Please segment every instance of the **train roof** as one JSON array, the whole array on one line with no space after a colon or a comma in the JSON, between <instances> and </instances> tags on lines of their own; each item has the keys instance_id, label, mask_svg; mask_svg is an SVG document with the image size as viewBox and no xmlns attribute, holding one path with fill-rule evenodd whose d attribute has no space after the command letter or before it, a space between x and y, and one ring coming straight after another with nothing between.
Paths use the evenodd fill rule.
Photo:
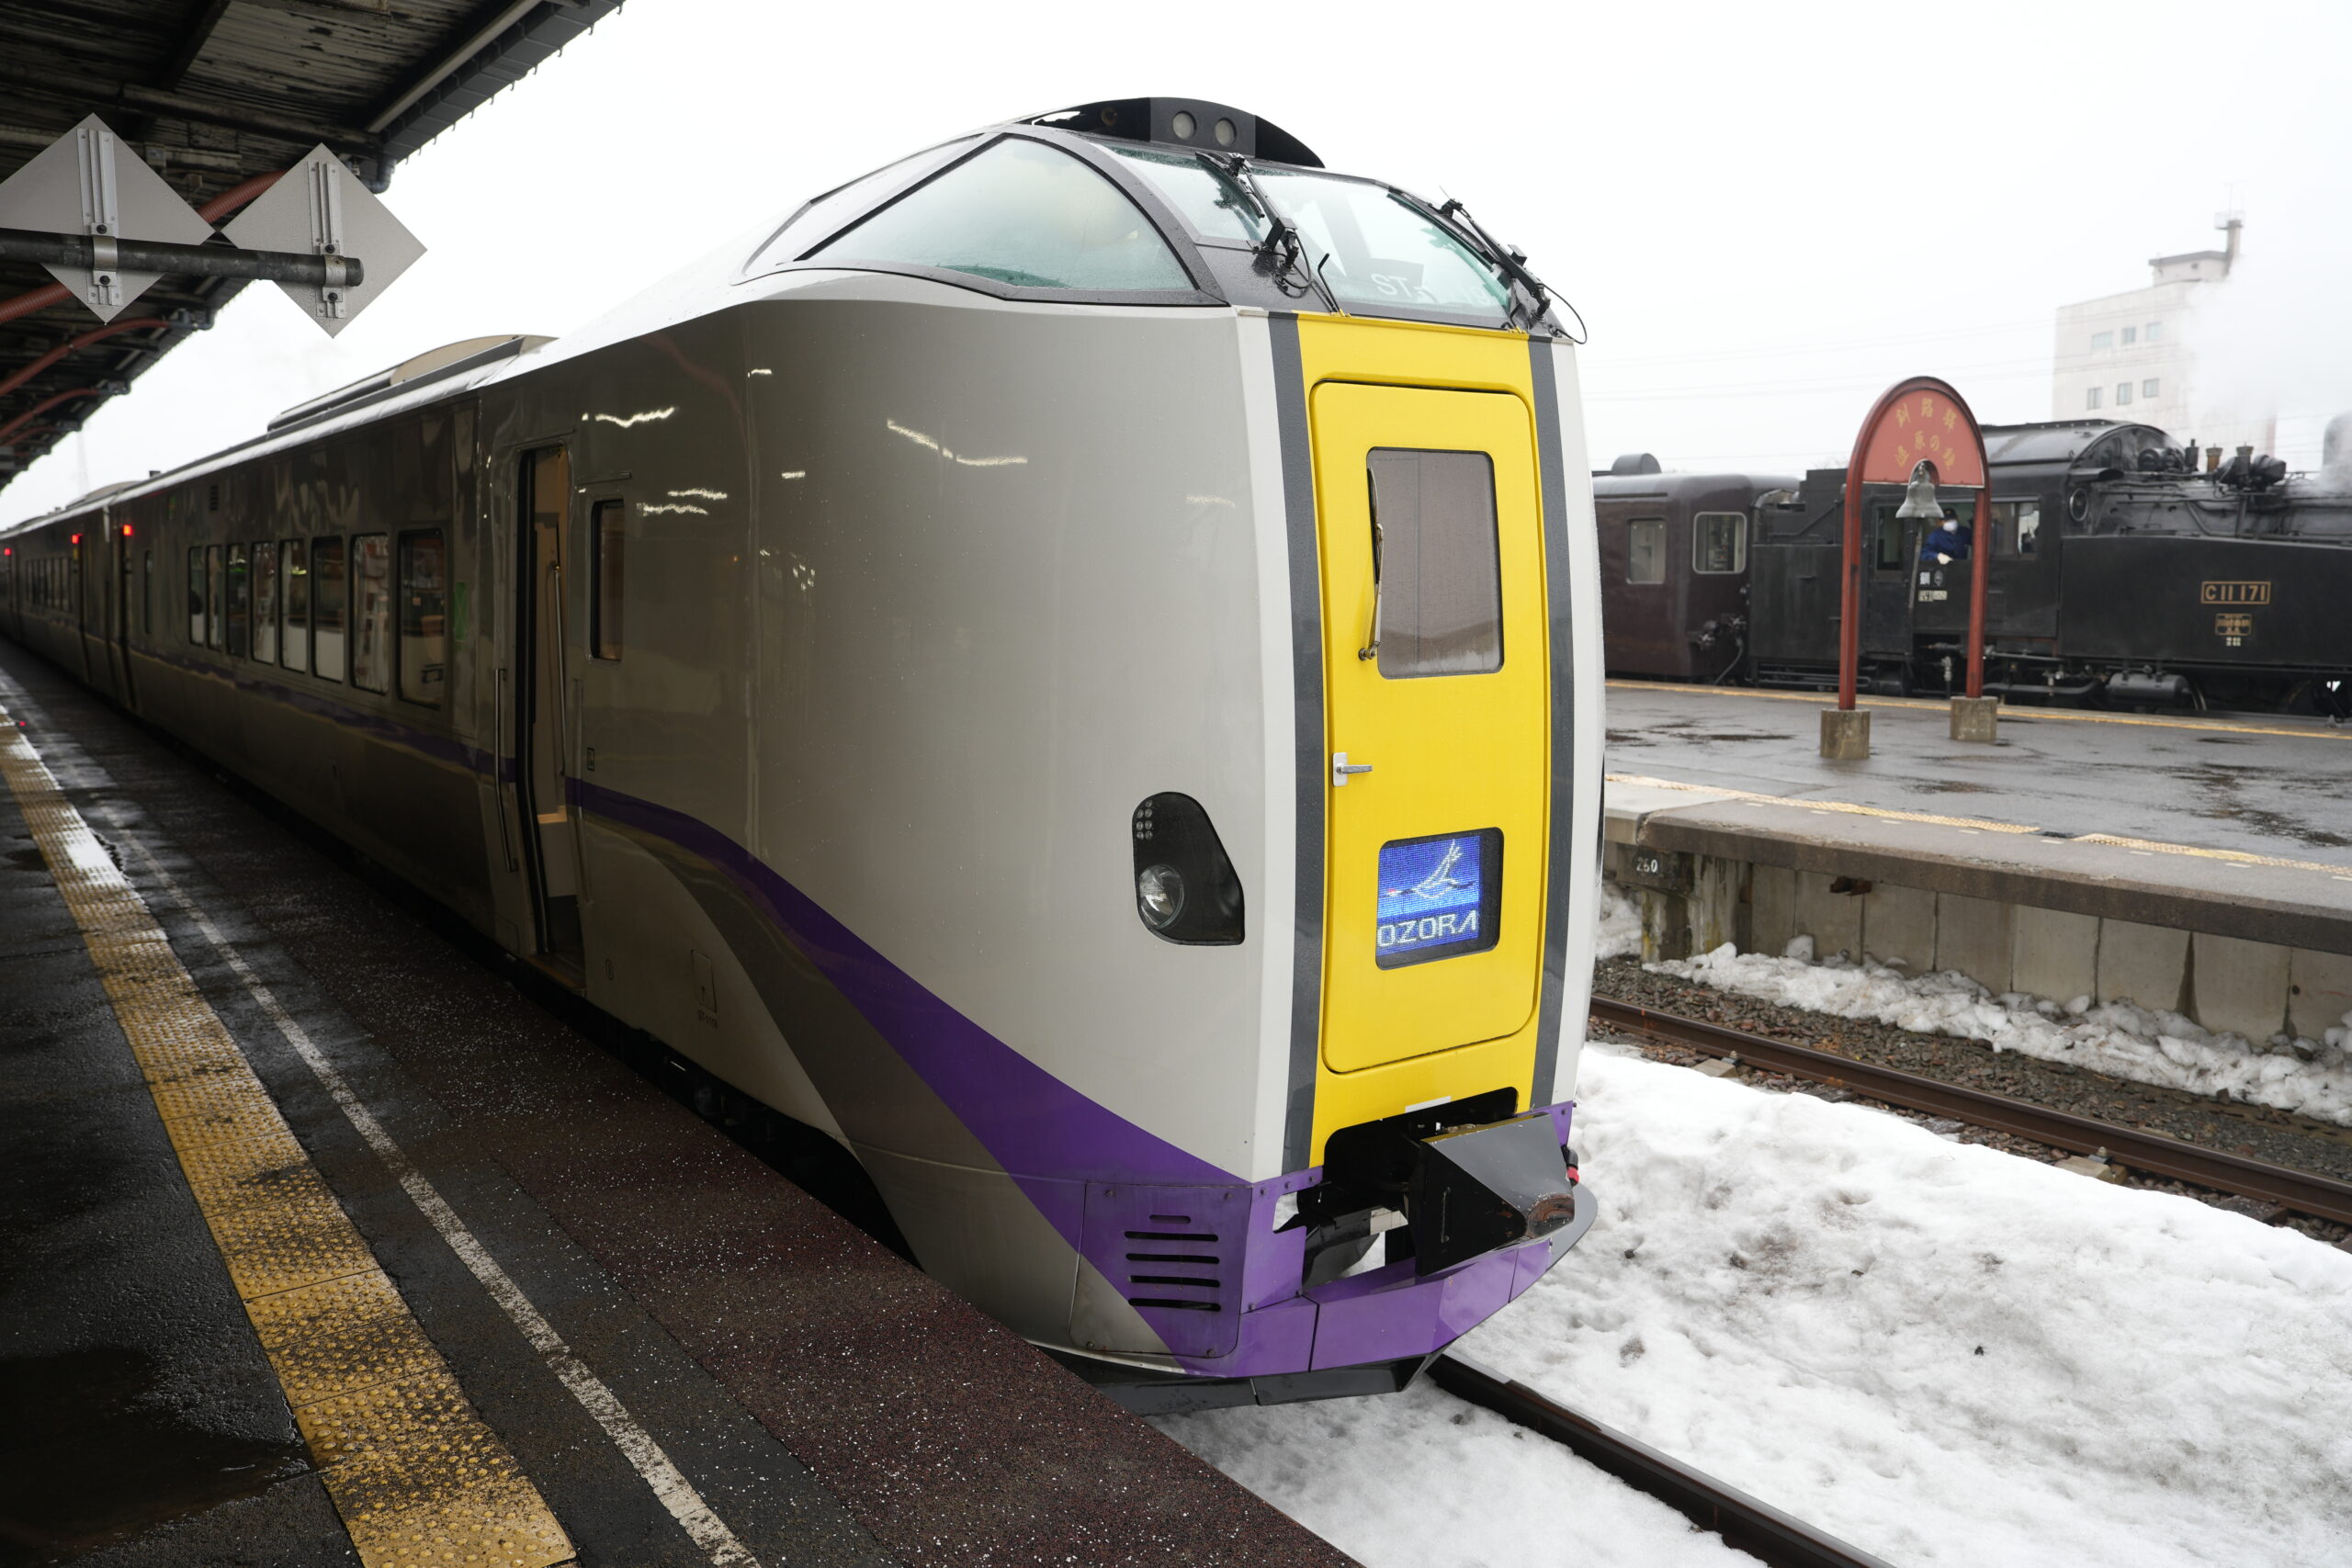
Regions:
<instances>
[{"instance_id":1,"label":"train roof","mask_svg":"<svg viewBox=\"0 0 2352 1568\"><path fill-rule=\"evenodd\" d=\"M1486 316L1418 305L1391 309L1349 298L1341 308L1347 314L1532 330L1566 336L1548 312L1548 298L1515 252L1498 244L1453 202L1439 208L1383 181L1326 172L1311 148L1268 120L1208 100L1161 97L1105 100L984 128L914 152L801 204L779 223L773 216L557 340L514 334L445 346L285 411L257 436L128 486L119 500L174 486L221 466L379 419L742 304L790 295L940 303L939 285L1010 300L1068 308L1121 306L1325 310L1317 279L1303 280L1295 294L1258 262L1281 233L1249 241L1216 233L1138 159L1171 165L1191 179L1223 181L1215 207L1253 203L1281 217L1285 200L1265 197L1261 182L1307 182L1301 189L1362 191L1368 201L1398 201L1474 268L1492 276L1496 304ZM1165 292L1031 286L1027 281L851 256L834 260L833 243L899 202L1010 140L1057 148L1108 182L1146 218L1192 286ZM87 497L0 532L51 523L96 502Z\"/></svg>"},{"instance_id":2,"label":"train roof","mask_svg":"<svg viewBox=\"0 0 2352 1568\"><path fill-rule=\"evenodd\" d=\"M2119 431L2143 431L2159 448L2177 445L2171 436L2156 427L2112 420L2075 420L2010 425L1984 425L1983 429L1988 460L1996 466L2072 461L2098 441Z\"/></svg>"},{"instance_id":3,"label":"train roof","mask_svg":"<svg viewBox=\"0 0 2352 1568\"><path fill-rule=\"evenodd\" d=\"M1777 490L1793 490L1798 482L1793 476L1778 474L1657 472L1633 474L1600 474L1591 478L1595 500L1620 500L1653 497L1687 503L1729 491L1745 493L1752 505L1762 494Z\"/></svg>"}]
</instances>

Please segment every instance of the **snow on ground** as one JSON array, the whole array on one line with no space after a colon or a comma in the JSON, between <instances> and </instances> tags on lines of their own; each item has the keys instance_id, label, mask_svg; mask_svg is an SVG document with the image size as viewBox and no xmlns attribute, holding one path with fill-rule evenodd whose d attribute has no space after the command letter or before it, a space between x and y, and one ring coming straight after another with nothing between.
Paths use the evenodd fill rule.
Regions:
<instances>
[{"instance_id":1,"label":"snow on ground","mask_svg":"<svg viewBox=\"0 0 2352 1568\"><path fill-rule=\"evenodd\" d=\"M1643 922L1640 908L1634 899L1614 886L1604 882L1600 889L1600 915L1596 934L1596 960L1604 960L1638 955L1642 948Z\"/></svg>"},{"instance_id":2,"label":"snow on ground","mask_svg":"<svg viewBox=\"0 0 2352 1568\"><path fill-rule=\"evenodd\" d=\"M1692 1526L1683 1516L1587 1463L1565 1448L1447 1395L1424 1380L1401 1394L1153 1418L1154 1424L1239 1483L1371 1568L1756 1568L1756 1560Z\"/></svg>"},{"instance_id":3,"label":"snow on ground","mask_svg":"<svg viewBox=\"0 0 2352 1568\"><path fill-rule=\"evenodd\" d=\"M1997 996L1956 971L1912 976L1874 963L1812 962L1812 939L1800 936L1783 957L1738 953L1728 944L1690 960L1655 962L1645 968L1766 1000L1845 1018L1871 1019L1907 1030L1971 1038L2036 1057L2075 1065L2110 1077L2232 1098L2352 1126L2352 1055L2347 1055L2347 1027L2329 1028L2324 1042L2294 1041L2274 1051L2235 1034L2211 1032L2182 1015L2120 1001L2094 1005L2086 996L2064 1003L2013 993Z\"/></svg>"},{"instance_id":4,"label":"snow on ground","mask_svg":"<svg viewBox=\"0 0 2352 1568\"><path fill-rule=\"evenodd\" d=\"M1603 1212L1592 1233L1534 1290L1463 1343L1482 1360L1901 1565L2064 1564L2066 1568L2352 1564L2352 1254L2181 1197L2124 1190L1937 1134L1879 1111L1720 1081L1601 1044L1584 1055L1577 1144ZM1374 1568L1539 1568L1743 1561L1572 1458L1427 1388L1397 1397L1166 1417L1162 1428Z\"/></svg>"},{"instance_id":5,"label":"snow on ground","mask_svg":"<svg viewBox=\"0 0 2352 1568\"><path fill-rule=\"evenodd\" d=\"M1846 1018L1868 1019L1919 1032L1950 1034L2130 1080L2232 1098L2352 1126L2352 1015L2319 1041L2278 1037L2275 1043L2254 1043L2236 1034L2211 1032L2182 1015L2119 1001L2094 1005L2088 997L2061 1001L2013 993L1998 995L1955 971L1913 976L1873 963L1815 962L1812 938L1799 936L1782 957L1738 953L1728 944L1693 959L1647 964L1646 969L1771 1002ZM1639 910L1621 891L1604 886L1601 957L1622 956L1639 950Z\"/></svg>"}]
</instances>

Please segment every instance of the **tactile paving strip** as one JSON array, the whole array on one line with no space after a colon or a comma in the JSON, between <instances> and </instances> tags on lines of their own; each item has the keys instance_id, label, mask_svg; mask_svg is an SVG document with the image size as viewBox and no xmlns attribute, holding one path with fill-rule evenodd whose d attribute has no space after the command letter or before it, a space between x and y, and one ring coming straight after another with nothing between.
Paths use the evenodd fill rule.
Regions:
<instances>
[{"instance_id":1,"label":"tactile paving strip","mask_svg":"<svg viewBox=\"0 0 2352 1568\"><path fill-rule=\"evenodd\" d=\"M77 923L195 1196L362 1562L368 1568L543 1568L572 1559L573 1549L539 1493L471 1404L356 1231L141 899L21 734L0 712L0 767Z\"/></svg>"}]
</instances>

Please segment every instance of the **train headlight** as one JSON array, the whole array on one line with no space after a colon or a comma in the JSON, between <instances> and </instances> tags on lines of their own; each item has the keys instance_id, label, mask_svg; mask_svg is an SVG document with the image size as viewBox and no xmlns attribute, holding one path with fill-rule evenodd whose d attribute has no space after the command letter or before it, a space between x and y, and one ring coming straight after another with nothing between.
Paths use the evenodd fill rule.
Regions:
<instances>
[{"instance_id":1,"label":"train headlight","mask_svg":"<svg viewBox=\"0 0 2352 1568\"><path fill-rule=\"evenodd\" d=\"M1143 869L1137 875L1137 894L1138 908L1146 923L1155 931L1164 931L1177 919L1183 908L1184 888L1182 876L1173 868L1165 864L1155 864Z\"/></svg>"},{"instance_id":2,"label":"train headlight","mask_svg":"<svg viewBox=\"0 0 2352 1568\"><path fill-rule=\"evenodd\" d=\"M1136 908L1146 928L1163 940L1184 945L1227 945L1239 943L1244 938L1244 903L1242 886L1204 809L1191 795L1164 792L1143 800L1133 812L1131 827Z\"/></svg>"}]
</instances>

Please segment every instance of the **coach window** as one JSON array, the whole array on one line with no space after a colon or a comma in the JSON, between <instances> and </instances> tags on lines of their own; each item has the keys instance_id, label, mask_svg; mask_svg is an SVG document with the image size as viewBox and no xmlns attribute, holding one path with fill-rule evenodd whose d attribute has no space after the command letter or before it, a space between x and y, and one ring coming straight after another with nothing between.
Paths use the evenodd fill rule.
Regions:
<instances>
[{"instance_id":1,"label":"coach window","mask_svg":"<svg viewBox=\"0 0 2352 1568\"><path fill-rule=\"evenodd\" d=\"M1740 513L1700 513L1694 519L1693 546L1693 570L1702 574L1734 574L1745 570L1747 516Z\"/></svg>"},{"instance_id":2,"label":"coach window","mask_svg":"<svg viewBox=\"0 0 2352 1568\"><path fill-rule=\"evenodd\" d=\"M1396 679L1494 671L1502 665L1498 528L1492 459L1486 453L1380 448L1367 455L1378 597L1378 669L1384 677Z\"/></svg>"},{"instance_id":3,"label":"coach window","mask_svg":"<svg viewBox=\"0 0 2352 1568\"><path fill-rule=\"evenodd\" d=\"M1907 523L1894 514L1893 507L1882 505L1875 510L1871 549L1873 570L1883 573L1905 571L1910 563L1910 554L1906 547Z\"/></svg>"},{"instance_id":4,"label":"coach window","mask_svg":"<svg viewBox=\"0 0 2352 1568\"><path fill-rule=\"evenodd\" d=\"M222 612L222 577L221 547L214 545L206 547L205 597L205 643L208 648L217 649L222 647L223 616Z\"/></svg>"},{"instance_id":5,"label":"coach window","mask_svg":"<svg viewBox=\"0 0 2352 1568\"><path fill-rule=\"evenodd\" d=\"M306 568L305 542L297 538L277 543L283 609L283 627L280 645L280 665L290 671L306 671L309 663L309 577Z\"/></svg>"},{"instance_id":6,"label":"coach window","mask_svg":"<svg viewBox=\"0 0 2352 1568\"><path fill-rule=\"evenodd\" d=\"M151 549L143 552L141 578L141 616L142 635L152 640L153 633L154 574L154 554Z\"/></svg>"},{"instance_id":7,"label":"coach window","mask_svg":"<svg viewBox=\"0 0 2352 1568\"><path fill-rule=\"evenodd\" d=\"M592 513L594 544L591 646L594 658L617 660L622 654L626 502L616 500L597 502Z\"/></svg>"},{"instance_id":8,"label":"coach window","mask_svg":"<svg viewBox=\"0 0 2352 1568\"><path fill-rule=\"evenodd\" d=\"M380 533L353 537L352 576L353 580L351 677L353 685L372 692L382 692L388 689L392 656L392 595L389 536Z\"/></svg>"},{"instance_id":9,"label":"coach window","mask_svg":"<svg viewBox=\"0 0 2352 1568\"><path fill-rule=\"evenodd\" d=\"M437 530L403 533L399 539L399 694L408 702L440 706L446 688L447 631L447 578L445 536Z\"/></svg>"},{"instance_id":10,"label":"coach window","mask_svg":"<svg viewBox=\"0 0 2352 1568\"><path fill-rule=\"evenodd\" d=\"M232 657L246 657L250 649L250 588L246 547L242 543L232 543L227 546L225 592L227 620L227 636L225 651Z\"/></svg>"},{"instance_id":11,"label":"coach window","mask_svg":"<svg viewBox=\"0 0 2352 1568\"><path fill-rule=\"evenodd\" d=\"M205 639L205 615L203 551L201 547L190 547L187 553L187 604L188 619L187 639L191 645L201 646Z\"/></svg>"},{"instance_id":12,"label":"coach window","mask_svg":"<svg viewBox=\"0 0 2352 1568\"><path fill-rule=\"evenodd\" d=\"M343 680L345 651L345 623L348 594L345 541L339 537L322 537L312 540L311 568L311 649L313 671L328 681Z\"/></svg>"},{"instance_id":13,"label":"coach window","mask_svg":"<svg viewBox=\"0 0 2352 1568\"><path fill-rule=\"evenodd\" d=\"M1628 523L1627 582L1634 584L1655 584L1665 581L1666 525L1664 519L1636 519Z\"/></svg>"},{"instance_id":14,"label":"coach window","mask_svg":"<svg viewBox=\"0 0 2352 1568\"><path fill-rule=\"evenodd\" d=\"M274 542L266 540L253 545L251 561L254 615L252 657L257 661L275 662L278 656L279 594L277 550Z\"/></svg>"},{"instance_id":15,"label":"coach window","mask_svg":"<svg viewBox=\"0 0 2352 1568\"><path fill-rule=\"evenodd\" d=\"M1994 527L1994 554L2001 558L2034 558L2038 553L2038 536L2040 525L2040 502L2033 501L1995 502L1991 513Z\"/></svg>"}]
</instances>

